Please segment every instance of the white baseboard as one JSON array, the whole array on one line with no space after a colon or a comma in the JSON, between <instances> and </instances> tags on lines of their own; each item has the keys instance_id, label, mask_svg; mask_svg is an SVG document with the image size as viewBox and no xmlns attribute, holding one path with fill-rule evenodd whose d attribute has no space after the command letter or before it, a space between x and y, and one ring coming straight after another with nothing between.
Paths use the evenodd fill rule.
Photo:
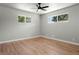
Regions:
<instances>
[{"instance_id":1,"label":"white baseboard","mask_svg":"<svg viewBox=\"0 0 79 59\"><path fill-rule=\"evenodd\" d=\"M79 43L72 42L63 40L62 39L54 38L43 35L38 35L36 36L35 36L23 38L12 40L4 41L0 42L0 44L11 42L15 41L24 40L28 39L26 40L39 37L43 37L49 39L55 40L67 43L77 45L79 46Z\"/></svg>"},{"instance_id":2,"label":"white baseboard","mask_svg":"<svg viewBox=\"0 0 79 59\"><path fill-rule=\"evenodd\" d=\"M63 40L62 39L54 38L43 35L40 36L48 39L50 39L55 40L63 42L70 44L77 45L79 46L79 43L72 42Z\"/></svg>"},{"instance_id":3,"label":"white baseboard","mask_svg":"<svg viewBox=\"0 0 79 59\"><path fill-rule=\"evenodd\" d=\"M0 44L11 42L16 41L23 40L25 40L28 39L26 40L30 39L40 37L40 35L36 35L38 36L35 36L23 38L12 40L4 41L0 42Z\"/></svg>"}]
</instances>

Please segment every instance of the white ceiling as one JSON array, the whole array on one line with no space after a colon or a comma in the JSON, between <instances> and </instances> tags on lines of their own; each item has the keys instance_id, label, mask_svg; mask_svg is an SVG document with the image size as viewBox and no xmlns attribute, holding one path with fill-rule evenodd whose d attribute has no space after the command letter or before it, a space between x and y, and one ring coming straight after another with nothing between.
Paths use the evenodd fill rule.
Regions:
<instances>
[{"instance_id":1,"label":"white ceiling","mask_svg":"<svg viewBox=\"0 0 79 59\"><path fill-rule=\"evenodd\" d=\"M50 7L45 9L48 11L44 11L40 10L37 12L36 11L37 9L36 4L38 3L1 3L0 5L2 5L8 7L14 8L22 10L31 12L41 14L47 13L53 11L67 7L71 6L77 4L75 3L42 3L41 6L48 6Z\"/></svg>"}]
</instances>

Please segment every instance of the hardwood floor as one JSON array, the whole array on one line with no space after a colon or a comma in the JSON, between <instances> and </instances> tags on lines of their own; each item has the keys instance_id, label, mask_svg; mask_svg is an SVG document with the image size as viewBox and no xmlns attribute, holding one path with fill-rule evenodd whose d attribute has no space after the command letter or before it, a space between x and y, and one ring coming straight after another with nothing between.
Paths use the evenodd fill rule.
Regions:
<instances>
[{"instance_id":1,"label":"hardwood floor","mask_svg":"<svg viewBox=\"0 0 79 59\"><path fill-rule=\"evenodd\" d=\"M2 44L0 44L0 55L78 55L79 53L79 46L74 45L62 42L54 40L44 38L40 37L31 39L28 40L24 40L13 42Z\"/></svg>"}]
</instances>

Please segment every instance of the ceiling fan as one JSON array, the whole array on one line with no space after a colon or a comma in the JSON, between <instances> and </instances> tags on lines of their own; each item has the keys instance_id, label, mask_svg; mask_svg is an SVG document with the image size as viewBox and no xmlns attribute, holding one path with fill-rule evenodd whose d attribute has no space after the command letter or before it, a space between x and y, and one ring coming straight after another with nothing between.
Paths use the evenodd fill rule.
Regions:
<instances>
[{"instance_id":1,"label":"ceiling fan","mask_svg":"<svg viewBox=\"0 0 79 59\"><path fill-rule=\"evenodd\" d=\"M37 9L37 13L39 9L45 11L46 11L46 9L44 9L50 7L48 6L43 6L42 8L41 4L43 3L37 3L36 5Z\"/></svg>"}]
</instances>

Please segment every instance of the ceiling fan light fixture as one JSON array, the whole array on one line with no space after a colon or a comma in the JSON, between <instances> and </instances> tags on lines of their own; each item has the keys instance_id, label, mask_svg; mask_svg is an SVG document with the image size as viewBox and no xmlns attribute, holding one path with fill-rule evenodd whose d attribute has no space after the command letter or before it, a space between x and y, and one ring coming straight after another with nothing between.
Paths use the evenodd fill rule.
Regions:
<instances>
[{"instance_id":1,"label":"ceiling fan light fixture","mask_svg":"<svg viewBox=\"0 0 79 59\"><path fill-rule=\"evenodd\" d=\"M43 3L37 3L36 5L37 9L37 13L39 9L40 10L46 11L46 9L44 9L50 7L48 6L43 6L42 8L41 4Z\"/></svg>"}]
</instances>

